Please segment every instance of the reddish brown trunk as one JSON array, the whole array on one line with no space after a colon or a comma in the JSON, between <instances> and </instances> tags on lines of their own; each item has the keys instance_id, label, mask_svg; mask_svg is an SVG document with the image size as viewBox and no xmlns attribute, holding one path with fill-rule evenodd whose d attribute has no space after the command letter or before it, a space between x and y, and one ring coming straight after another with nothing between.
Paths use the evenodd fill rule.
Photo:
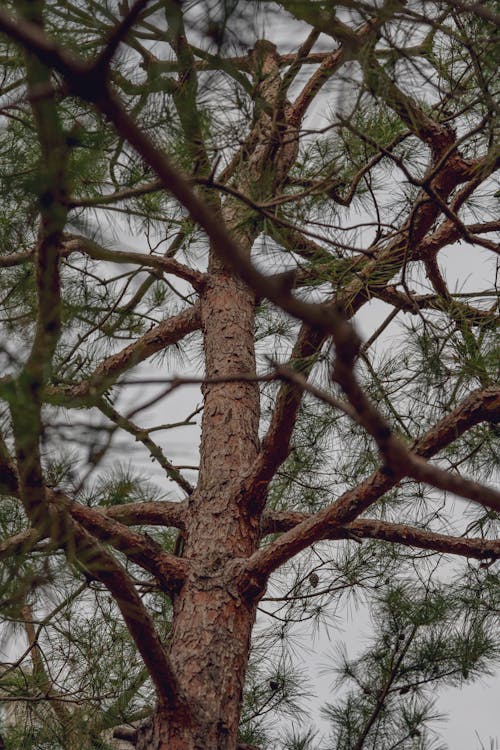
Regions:
<instances>
[{"instance_id":1,"label":"reddish brown trunk","mask_svg":"<svg viewBox=\"0 0 500 750\"><path fill-rule=\"evenodd\" d=\"M258 537L258 520L249 516L238 500L237 488L256 458L258 449L259 393L257 383L208 383L204 388L205 407L203 416L199 484L189 503L189 512L183 555L193 563L190 577L174 601L174 618L170 654L180 685L190 704L192 718L156 714L154 729L139 739L138 748L151 750L232 750L236 747L241 700L256 604L243 600L227 566L234 558L248 556L256 548ZM201 301L201 309L207 378L255 372L254 333L254 295L238 280L213 261L209 281ZM249 249L250 237L241 238Z\"/></svg>"},{"instance_id":2,"label":"reddish brown trunk","mask_svg":"<svg viewBox=\"0 0 500 750\"><path fill-rule=\"evenodd\" d=\"M238 589L230 563L235 559L249 556L258 546L259 518L252 514L250 498L242 498L239 490L243 479L255 462L259 449L258 433L260 410L258 384L246 382L223 382L205 384L198 486L190 499L183 554L191 563L189 578L175 599L170 656L182 689L190 704L191 717L156 714L153 736L137 745L141 750L236 750L243 687L256 608L256 601L247 601ZM255 372L254 323L255 294L224 267L213 251L210 256L208 281L201 296L201 317L204 340L205 372L207 379ZM235 186L251 194L265 192L262 175L269 167L273 144L280 142L281 129L271 138L274 120L263 111L255 128L256 142L235 176ZM255 48L256 70L261 78L260 94L272 106L276 106L280 80L275 47L264 42ZM249 254L257 231L236 201L227 199L221 217L239 243ZM268 180L283 179L296 155L296 140L290 139L291 146L280 147L280 159L274 154L274 175L268 174ZM285 114L281 112L278 119L283 126Z\"/></svg>"}]
</instances>

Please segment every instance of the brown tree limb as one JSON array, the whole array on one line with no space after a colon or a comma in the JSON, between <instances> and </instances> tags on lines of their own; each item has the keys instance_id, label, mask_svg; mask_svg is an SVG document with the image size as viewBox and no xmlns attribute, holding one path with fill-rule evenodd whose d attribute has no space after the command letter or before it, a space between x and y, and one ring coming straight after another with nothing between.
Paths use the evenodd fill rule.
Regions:
<instances>
[{"instance_id":1,"label":"brown tree limb","mask_svg":"<svg viewBox=\"0 0 500 750\"><path fill-rule=\"evenodd\" d=\"M320 36L320 32L313 28L305 40L298 49L294 58L290 60L290 64L287 71L282 77L282 81L280 87L280 98L284 98L289 88L301 69L303 64L307 62L311 55L312 48ZM277 58L278 66L282 65L282 57L278 53Z\"/></svg>"},{"instance_id":2,"label":"brown tree limb","mask_svg":"<svg viewBox=\"0 0 500 750\"><path fill-rule=\"evenodd\" d=\"M0 542L0 561L12 556L19 557L31 551L36 544L43 539L43 534L37 530L31 528L5 538Z\"/></svg>"},{"instance_id":3,"label":"brown tree limb","mask_svg":"<svg viewBox=\"0 0 500 750\"><path fill-rule=\"evenodd\" d=\"M271 572L298 553L329 533L336 532L338 528L352 522L365 510L400 481L403 476L378 469L356 487L346 492L331 505L323 509L284 534L267 547L256 552L245 562L244 577L249 588L258 591ZM500 417L500 389L488 389L474 392L451 412L413 443L411 448L414 453L423 458L429 458L481 421L497 422Z\"/></svg>"},{"instance_id":4,"label":"brown tree limb","mask_svg":"<svg viewBox=\"0 0 500 750\"><path fill-rule=\"evenodd\" d=\"M75 524L74 529L75 552L78 560L88 575L103 584L111 593L122 615L126 625L150 674L160 702L169 709L188 715L189 709L181 693L176 675L150 615L131 581L126 573L113 556L99 546L88 533Z\"/></svg>"},{"instance_id":5,"label":"brown tree limb","mask_svg":"<svg viewBox=\"0 0 500 750\"><path fill-rule=\"evenodd\" d=\"M246 55L230 57L222 57L218 55L209 54L204 50L191 45L192 52L203 59L195 59L194 68L197 72L213 70L223 70L231 75L236 71L242 71L250 74L252 66L250 56ZM296 53L278 53L277 62L280 67L300 65L320 65L331 57L332 52L308 52L307 56L300 55L300 50ZM180 71L180 64L178 60L159 60L151 54L151 66L157 73L174 73ZM401 54L408 57L418 55L426 52L425 44L421 44L399 50ZM380 49L375 51L380 58L385 59L390 56L392 50ZM306 50L308 39L301 49ZM241 85L246 89L241 79L237 78Z\"/></svg>"},{"instance_id":6,"label":"brown tree limb","mask_svg":"<svg viewBox=\"0 0 500 750\"><path fill-rule=\"evenodd\" d=\"M110 204L117 203L127 200L163 190L163 186L161 181L157 179L148 183L120 190L110 193L89 197L72 197L68 199L68 208L77 208L98 207Z\"/></svg>"},{"instance_id":7,"label":"brown tree limb","mask_svg":"<svg viewBox=\"0 0 500 750\"><path fill-rule=\"evenodd\" d=\"M126 525L155 525L173 527L181 530L185 528L187 505L185 501L179 502L174 502L162 501L160 502L146 502L132 503L108 507L104 511L106 516Z\"/></svg>"},{"instance_id":8,"label":"brown tree limb","mask_svg":"<svg viewBox=\"0 0 500 750\"><path fill-rule=\"evenodd\" d=\"M332 254L325 248L301 232L292 229L286 226L270 222L269 226L267 230L272 239L289 251L301 257L314 263L322 262L328 265L332 260Z\"/></svg>"},{"instance_id":9,"label":"brown tree limb","mask_svg":"<svg viewBox=\"0 0 500 750\"><path fill-rule=\"evenodd\" d=\"M34 254L30 251L23 252L14 253L7 255L0 255L0 268L7 268L12 267L23 264L28 261L33 260Z\"/></svg>"},{"instance_id":10,"label":"brown tree limb","mask_svg":"<svg viewBox=\"0 0 500 750\"><path fill-rule=\"evenodd\" d=\"M98 539L109 544L133 562L152 573L165 591L175 591L182 585L186 574L186 562L166 552L151 537L128 529L127 522L147 525L148 521L137 517L141 509L146 518L161 520L163 525L169 525L172 519L177 527L183 528L183 518L186 506L180 503L136 503L107 509L109 513L74 502L68 495L61 491L43 486L43 490L32 488L34 496L38 496L38 506L30 515L34 528L25 530L0 542L0 559L26 552L43 539L52 538L56 545L65 547L71 552L73 548L74 525L70 521L69 516ZM20 497L21 487L12 462L3 457L0 468L9 479L8 491L14 496ZM154 510L156 505L166 505L159 514ZM125 524L121 520L120 515L125 519Z\"/></svg>"},{"instance_id":11,"label":"brown tree limb","mask_svg":"<svg viewBox=\"0 0 500 750\"><path fill-rule=\"evenodd\" d=\"M76 522L101 541L109 544L115 549L124 554L128 559L154 575L158 580L162 589L169 592L178 590L184 581L187 567L186 561L165 552L159 544L150 537L132 530L123 524L102 512L75 502L68 503L65 499L61 504ZM57 492L53 497L53 502L60 506L62 500L61 495Z\"/></svg>"},{"instance_id":12,"label":"brown tree limb","mask_svg":"<svg viewBox=\"0 0 500 750\"><path fill-rule=\"evenodd\" d=\"M94 404L107 389L111 387L121 375L129 369L170 345L175 344L187 335L199 329L201 325L199 304L195 304L178 314L166 319L124 349L106 358L94 371L90 377L73 386L57 387L50 387L46 389L46 399L52 403L64 405Z\"/></svg>"},{"instance_id":13,"label":"brown tree limb","mask_svg":"<svg viewBox=\"0 0 500 750\"><path fill-rule=\"evenodd\" d=\"M447 245L451 244L461 238L462 234L457 224L449 219L445 219L433 233L426 236L416 245L413 257L417 260L425 260ZM482 224L474 224L466 226L467 233L469 240L473 243L474 236L485 233L500 231L500 224L497 222L486 222ZM475 187L478 183L474 179Z\"/></svg>"},{"instance_id":14,"label":"brown tree limb","mask_svg":"<svg viewBox=\"0 0 500 750\"><path fill-rule=\"evenodd\" d=\"M256 510L262 508L266 498L268 486L276 471L290 453L290 442L304 391L305 376L311 372L315 359L316 354L324 340L324 334L304 324L301 328L292 353L290 364L292 369L297 360L302 360L299 377L295 379L286 378L287 382L280 389L269 427L263 439L261 449L249 477L245 478L240 491L243 496L250 499L250 505Z\"/></svg>"},{"instance_id":15,"label":"brown tree limb","mask_svg":"<svg viewBox=\"0 0 500 750\"><path fill-rule=\"evenodd\" d=\"M427 295L410 294L397 290L393 285L372 290L374 297L382 300L392 305L397 309L410 314L418 314L419 310L428 309L444 312L452 319L459 321L467 320L473 325L482 325L495 322L497 318L495 311L480 309L455 299L449 294L444 298L435 294Z\"/></svg>"},{"instance_id":16,"label":"brown tree limb","mask_svg":"<svg viewBox=\"0 0 500 750\"><path fill-rule=\"evenodd\" d=\"M372 539L425 549L447 554L454 554L477 559L500 559L500 539L493 539L458 537L404 524L392 523L375 519L358 518L354 521L328 533L323 539L348 539L353 537L361 539ZM311 517L308 513L280 511L265 511L262 520L262 535L281 533L289 530Z\"/></svg>"},{"instance_id":17,"label":"brown tree limb","mask_svg":"<svg viewBox=\"0 0 500 750\"><path fill-rule=\"evenodd\" d=\"M500 513L500 493L494 489L444 470L426 461L409 449L395 433L388 422L372 401L369 400L360 385L354 372L354 358L351 359L351 351L349 347L341 348L337 346L337 355L333 370L333 377L341 386L357 414L356 421L373 437L386 464L385 470L395 474L400 478L405 475L410 476L419 481L425 482L439 489L453 492ZM318 392L316 395L326 402L336 406L336 400L332 400L326 392L321 397ZM497 390L497 396L500 401L500 392Z\"/></svg>"},{"instance_id":18,"label":"brown tree limb","mask_svg":"<svg viewBox=\"0 0 500 750\"><path fill-rule=\"evenodd\" d=\"M105 511L95 509L75 503L69 503L65 500L62 505L69 510L72 517L94 536L123 554L130 560L155 576L163 590L169 592L177 590L185 579L186 562L167 553L151 538L141 533L131 531L127 525L154 525L182 527L178 514L174 514L175 525L171 522L172 514L166 509L156 509L152 507L161 503L137 503L133 509L122 506L116 506ZM32 550L35 545L49 536L47 531L30 528L4 539L0 543L0 560L13 556L21 556ZM48 492L49 499L57 508L61 506L62 496L53 490ZM121 513L112 511L120 511L122 507L126 510ZM146 510L141 505L149 506Z\"/></svg>"},{"instance_id":19,"label":"brown tree limb","mask_svg":"<svg viewBox=\"0 0 500 750\"><path fill-rule=\"evenodd\" d=\"M83 523L97 536L110 543L137 563L154 573L166 590L181 584L185 574L185 562L166 553L152 540L134 532L111 519L107 519L96 510L74 503L61 493L33 483L34 471L29 475L31 482L26 493L26 471L21 462L22 457L17 450L19 481L18 488L29 516L40 538L50 537L53 544L63 548L69 560L77 562L91 578L102 583L111 592L155 685L160 702L170 709L188 713L188 708L180 693L176 677L150 616L132 582L117 560L106 550L82 527ZM40 465L35 476L41 475Z\"/></svg>"},{"instance_id":20,"label":"brown tree limb","mask_svg":"<svg viewBox=\"0 0 500 750\"><path fill-rule=\"evenodd\" d=\"M299 127L309 107L322 87L350 56L346 52L346 48L342 46L323 58L318 68L313 74L304 87L293 104L293 108L290 117L290 124L294 127ZM378 21L371 21L366 23L360 28L358 32L352 32L353 36L353 42L358 50L367 45L374 37L380 25Z\"/></svg>"},{"instance_id":21,"label":"brown tree limb","mask_svg":"<svg viewBox=\"0 0 500 750\"><path fill-rule=\"evenodd\" d=\"M117 263L128 263L153 268L175 276L189 282L197 291L202 289L206 278L204 274L188 267L174 259L131 251L121 251L105 248L94 241L82 236L65 234L63 238L63 254L68 255L75 252L85 255L95 260L102 260Z\"/></svg>"},{"instance_id":22,"label":"brown tree limb","mask_svg":"<svg viewBox=\"0 0 500 750\"><path fill-rule=\"evenodd\" d=\"M455 142L455 137L452 131L434 120L409 96L404 93L391 79L383 66L381 66L372 54L368 60L364 61L363 66L366 84L371 91L382 98L386 105L395 111L408 128L423 141L429 145L434 155L442 155L444 150L449 148Z\"/></svg>"}]
</instances>

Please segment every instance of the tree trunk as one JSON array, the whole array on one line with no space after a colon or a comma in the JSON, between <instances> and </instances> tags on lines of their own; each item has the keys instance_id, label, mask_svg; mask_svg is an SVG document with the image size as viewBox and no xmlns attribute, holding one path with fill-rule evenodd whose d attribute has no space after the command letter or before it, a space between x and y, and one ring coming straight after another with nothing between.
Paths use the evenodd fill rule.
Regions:
<instances>
[{"instance_id":1,"label":"tree trunk","mask_svg":"<svg viewBox=\"0 0 500 750\"><path fill-rule=\"evenodd\" d=\"M205 384L198 487L190 498L183 553L191 561L192 569L189 578L175 599L170 655L182 689L190 705L191 717L169 715L159 709L147 731L139 731L137 750L234 750L236 746L241 700L256 606L241 596L229 566L234 558L246 557L254 551L258 543L259 519L252 516L241 502L238 491L241 481L252 465L258 453L259 393L257 382L224 382ZM254 294L242 283L212 258L210 279L201 299L206 371L207 379L255 371L254 332ZM249 251L253 237L240 234L240 241Z\"/></svg>"},{"instance_id":2,"label":"tree trunk","mask_svg":"<svg viewBox=\"0 0 500 750\"><path fill-rule=\"evenodd\" d=\"M247 601L239 589L231 564L235 558L248 557L257 547L259 539L259 516L250 497L241 498L240 485L258 457L260 408L258 383L240 382L207 383L203 386L204 404L200 452L200 470L197 488L190 498L183 553L191 562L190 576L175 599L170 655L181 687L190 704L191 717L169 715L158 710L147 733L140 732L136 750L232 750L236 749L243 688L257 601ZM208 284L200 297L206 380L255 373L254 293L219 261L215 252L210 251ZM279 111L280 127L273 137L276 122L263 110L255 126L256 140L252 147L244 151L233 181L234 187L250 194L265 195L270 183L284 178L296 157L297 143L295 138L284 139L285 111ZM256 45L254 59L260 95L273 109L278 103L280 79L275 46L263 40ZM248 255L259 229L238 202L229 197L221 209L221 218Z\"/></svg>"}]
</instances>

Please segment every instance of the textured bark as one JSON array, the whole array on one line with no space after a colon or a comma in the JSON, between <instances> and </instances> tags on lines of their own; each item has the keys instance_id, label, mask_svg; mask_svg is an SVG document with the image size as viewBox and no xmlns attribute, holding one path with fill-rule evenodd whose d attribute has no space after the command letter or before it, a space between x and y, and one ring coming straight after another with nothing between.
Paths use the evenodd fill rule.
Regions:
<instances>
[{"instance_id":1,"label":"textured bark","mask_svg":"<svg viewBox=\"0 0 500 750\"><path fill-rule=\"evenodd\" d=\"M258 383L234 382L207 383L203 386L204 404L200 453L200 469L198 485L189 500L183 533L183 556L190 561L190 574L175 599L170 654L181 688L192 710L188 719L158 709L152 723L138 735L137 748L152 750L232 750L236 747L242 693L257 602L245 600L237 586L231 564L234 558L247 558L258 547L260 520L248 510L249 503L243 502L239 490L242 478L250 472L259 451L258 433L260 408ZM255 372L254 323L255 295L245 284L226 268L212 250L207 283L201 295L201 323L204 342L206 380ZM249 256L256 232L255 228L245 229L238 206L230 199L223 208L223 218Z\"/></svg>"},{"instance_id":2,"label":"textured bark","mask_svg":"<svg viewBox=\"0 0 500 750\"><path fill-rule=\"evenodd\" d=\"M190 498L185 521L183 555L190 561L190 573L175 599L170 655L183 692L191 708L189 720L158 711L149 729L138 741L138 749L233 750L236 746L243 687L258 596L246 600L234 575L234 559L249 557L257 548L260 532L260 509L250 497L241 493L242 480L252 471L260 449L258 435L260 409L258 384L254 382L232 382L205 383L198 486ZM206 380L255 372L254 314L255 294L224 263L212 246L206 283L201 294L201 323L204 341ZM255 46L252 59L260 95L270 109L260 112L248 142L235 165L234 186L249 195L265 196L266 192L284 179L296 157L298 141L287 132L288 101L280 99L280 79L276 49L272 44L262 41ZM248 259L259 226L248 217L236 200L229 198L222 209L222 219Z\"/></svg>"},{"instance_id":3,"label":"textured bark","mask_svg":"<svg viewBox=\"0 0 500 750\"><path fill-rule=\"evenodd\" d=\"M200 477L198 486L190 499L185 525L183 554L191 563L190 575L174 601L174 618L170 654L182 690L192 711L189 720L158 710L152 725L140 732L137 747L158 750L174 749L193 750L228 750L236 746L241 699L256 605L244 600L234 581L229 564L235 557L248 557L257 546L260 521L246 512L239 502L238 487L242 476L247 473L255 460L258 449L259 393L256 383L233 382L208 384L204 388L205 406L202 427ZM255 371L254 340L254 296L244 285L214 261L210 280L202 297L202 323L206 356L206 374L208 378Z\"/></svg>"},{"instance_id":4,"label":"textured bark","mask_svg":"<svg viewBox=\"0 0 500 750\"><path fill-rule=\"evenodd\" d=\"M260 510L250 497L241 494L242 479L250 474L260 450L258 435L260 408L258 383L234 382L205 383L198 486L190 498L185 522L183 555L190 561L190 574L174 601L174 616L170 655L183 692L192 708L189 720L158 711L148 731L138 738L138 749L233 750L236 746L243 687L256 608L256 597L246 600L234 575L234 558L247 558L257 549L260 532ZM255 374L254 312L255 294L219 258L212 247L206 284L201 294L201 322L204 341L205 373L208 380L238 374ZM275 113L275 117L263 110L235 169L234 185L250 195L263 193L285 177L296 156L296 139L284 139L288 103L279 101L280 80L275 46L262 41L255 47L253 59L261 96ZM258 230L234 199L227 199L221 217L248 259Z\"/></svg>"}]
</instances>

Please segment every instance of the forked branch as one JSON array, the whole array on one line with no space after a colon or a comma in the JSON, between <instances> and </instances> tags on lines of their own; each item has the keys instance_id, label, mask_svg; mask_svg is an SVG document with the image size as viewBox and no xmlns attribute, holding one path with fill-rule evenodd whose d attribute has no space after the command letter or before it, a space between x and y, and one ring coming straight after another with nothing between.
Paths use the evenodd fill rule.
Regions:
<instances>
[{"instance_id":1,"label":"forked branch","mask_svg":"<svg viewBox=\"0 0 500 750\"><path fill-rule=\"evenodd\" d=\"M378 469L356 487L346 492L333 503L299 524L266 547L255 552L245 563L246 576L250 580L265 581L271 572L301 551L320 539L337 532L339 528L354 521L364 511L398 483L404 474ZM411 445L413 454L421 458L430 458L475 425L483 421L497 422L500 417L500 389L474 391L467 399Z\"/></svg>"}]
</instances>

